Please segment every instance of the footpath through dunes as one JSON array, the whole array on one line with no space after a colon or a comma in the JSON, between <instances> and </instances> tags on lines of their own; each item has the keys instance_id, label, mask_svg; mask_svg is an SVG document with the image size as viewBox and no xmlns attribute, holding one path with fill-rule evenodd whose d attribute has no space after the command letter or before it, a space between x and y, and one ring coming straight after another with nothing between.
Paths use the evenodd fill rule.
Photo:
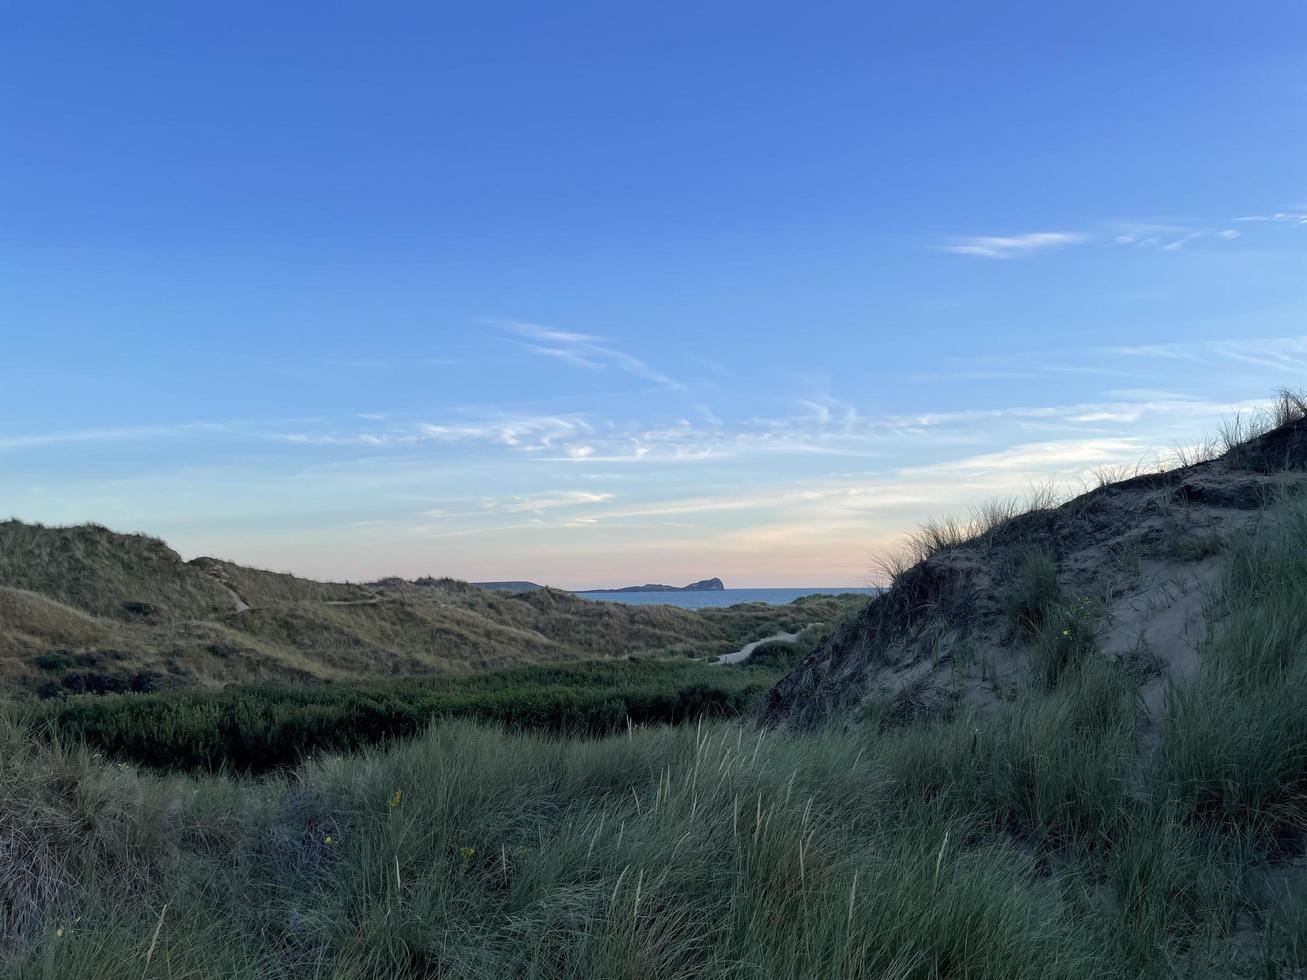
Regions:
<instances>
[{"instance_id":1,"label":"footpath through dunes","mask_svg":"<svg viewBox=\"0 0 1307 980\"><path fill-rule=\"evenodd\" d=\"M871 602L768 693L760 720L809 730L830 722L900 725L915 719L949 717L961 711L985 715L1014 700L1033 676L1051 688L1066 666L1087 655L1131 664L1141 682L1143 753L1156 747L1157 725L1170 686L1198 674L1211 597L1227 571L1226 546L1279 519L1271 504L1307 490L1307 432L1302 399L1284 395L1275 428L1241 441L1231 438L1201 461L1102 485L1059 506L1038 507L1025 513L1001 512L967 526L949 522L926 525L914 542L916 563L902 562L889 590Z\"/></svg>"},{"instance_id":2,"label":"footpath through dunes","mask_svg":"<svg viewBox=\"0 0 1307 980\"><path fill-rule=\"evenodd\" d=\"M799 639L799 632L790 632L782 630L770 636L746 644L740 650L719 656L710 662L716 665L727 665L747 661L759 647L771 643L779 643L784 644L793 643Z\"/></svg>"}]
</instances>

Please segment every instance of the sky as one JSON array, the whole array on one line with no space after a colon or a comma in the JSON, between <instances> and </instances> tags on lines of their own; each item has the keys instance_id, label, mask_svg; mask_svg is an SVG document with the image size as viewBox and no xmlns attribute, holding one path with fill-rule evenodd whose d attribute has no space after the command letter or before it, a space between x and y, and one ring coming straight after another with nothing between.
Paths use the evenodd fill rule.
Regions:
<instances>
[{"instance_id":1,"label":"sky","mask_svg":"<svg viewBox=\"0 0 1307 980\"><path fill-rule=\"evenodd\" d=\"M1071 489L1099 467L1135 464L1212 434L1224 417L1251 411L1278 386L1307 384L1307 7L1299 2L772 4L764 3L161 2L0 0L0 514L49 523L93 522L162 536L188 558L202 553L311 576L361 580L389 574L532 580L575 589L720 576L732 587L863 585L914 523L1047 484Z\"/></svg>"}]
</instances>

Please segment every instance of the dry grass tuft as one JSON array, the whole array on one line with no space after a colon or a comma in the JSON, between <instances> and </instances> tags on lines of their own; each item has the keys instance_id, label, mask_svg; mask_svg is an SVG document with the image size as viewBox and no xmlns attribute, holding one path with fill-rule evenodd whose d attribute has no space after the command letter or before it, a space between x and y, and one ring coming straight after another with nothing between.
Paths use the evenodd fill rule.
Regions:
<instances>
[{"instance_id":1,"label":"dry grass tuft","mask_svg":"<svg viewBox=\"0 0 1307 980\"><path fill-rule=\"evenodd\" d=\"M907 534L901 547L887 551L873 558L873 567L885 584L892 584L902 579L904 573L936 555L983 539L1012 525L1017 519L1029 514L1051 510L1061 503L1061 496L1055 484L1049 482L1030 486L1025 498L997 498L973 507L966 518L950 517L927 520L914 531Z\"/></svg>"}]
</instances>

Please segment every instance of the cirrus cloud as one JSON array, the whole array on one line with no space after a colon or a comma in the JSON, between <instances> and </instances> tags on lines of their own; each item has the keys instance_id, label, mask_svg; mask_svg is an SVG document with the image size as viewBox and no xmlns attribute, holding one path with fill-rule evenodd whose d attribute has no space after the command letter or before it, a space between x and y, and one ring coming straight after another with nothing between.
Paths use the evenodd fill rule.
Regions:
<instances>
[{"instance_id":1,"label":"cirrus cloud","mask_svg":"<svg viewBox=\"0 0 1307 980\"><path fill-rule=\"evenodd\" d=\"M1075 232L1035 232L1013 236L981 236L957 238L947 245L937 246L937 250L992 259L1009 259L1033 254L1045 250L1086 243L1090 236Z\"/></svg>"}]
</instances>

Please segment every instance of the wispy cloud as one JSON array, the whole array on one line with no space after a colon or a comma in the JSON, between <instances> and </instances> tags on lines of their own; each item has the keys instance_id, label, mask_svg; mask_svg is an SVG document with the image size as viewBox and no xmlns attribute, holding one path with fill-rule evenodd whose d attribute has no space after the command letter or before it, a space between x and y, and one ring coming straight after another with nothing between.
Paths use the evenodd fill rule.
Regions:
<instances>
[{"instance_id":1,"label":"wispy cloud","mask_svg":"<svg viewBox=\"0 0 1307 980\"><path fill-rule=\"evenodd\" d=\"M942 251L991 259L1009 259L1033 254L1045 250L1084 243L1090 239L1088 235L1072 232L1037 232L1011 236L985 236L956 238L949 244L935 247Z\"/></svg>"},{"instance_id":2,"label":"wispy cloud","mask_svg":"<svg viewBox=\"0 0 1307 980\"><path fill-rule=\"evenodd\" d=\"M690 417L626 422L592 415L457 410L428 421L342 417L336 432L323 420L302 420L305 432L275 432L270 423L220 427L242 461L261 439L276 467L259 485L254 509L270 499L294 511L315 507L345 533L400 549L419 539L450 542L436 553L444 571L483 578L552 575L583 555L713 555L712 573L745 577L768 562L812 562L818 568L855 568L878 543L928 515L962 511L985 497L1019 495L1033 482L1055 481L1068 488L1097 465L1138 462L1167 447L1211 432L1220 418L1251 407L1171 390L1122 387L1061 403L987 404L888 414L820 392L781 403L772 415L748 418L686 405ZM1176 361L1166 383L1203 391L1205 379L1230 376L1232 365L1246 364L1260 376L1307 372L1307 336L1086 348L1018 357L1022 371L1040 362L1141 363L1147 376ZM0 437L0 449L93 439L150 441L178 434L177 426ZM611 486L583 479L592 475L623 479ZM738 566L718 565L716 556L738 556ZM150 473L147 492L157 492L158 473ZM831 454L830 464L810 459L813 453ZM178 485L192 486L196 474L188 472ZM1001 357L984 365L1002 371ZM603 460L636 465L588 465ZM332 451L354 445L368 452Z\"/></svg>"},{"instance_id":3,"label":"wispy cloud","mask_svg":"<svg viewBox=\"0 0 1307 980\"><path fill-rule=\"evenodd\" d=\"M1040 232L1009 236L956 237L946 244L935 246L936 250L991 259L1012 259L1066 246L1096 243L1111 247L1177 252L1202 237L1221 243L1230 243L1244 235L1239 229L1228 227L1229 222L1265 222L1307 227L1307 213L1298 209L1264 214L1250 214L1230 219L1226 223L1202 226L1170 220L1111 220L1097 223L1097 230L1090 232Z\"/></svg>"},{"instance_id":4,"label":"wispy cloud","mask_svg":"<svg viewBox=\"0 0 1307 980\"><path fill-rule=\"evenodd\" d=\"M513 448L535 451L552 447L558 442L583 436L592 431L592 426L582 414L564 415L518 416L498 415L470 422L421 423L416 427L417 439L424 441L447 442L490 442Z\"/></svg>"},{"instance_id":5,"label":"wispy cloud","mask_svg":"<svg viewBox=\"0 0 1307 980\"><path fill-rule=\"evenodd\" d=\"M910 516L955 511L986 497L1020 497L1032 487L1050 484L1065 490L1079 489L1099 465L1136 463L1154 458L1167 444L1134 436L1020 442L1000 450L959 455L927 465L893 467L880 472L791 481L779 475L745 490L683 496L655 496L618 506L592 507L576 501L579 512L507 523L498 515L517 512L519 498L483 502L479 513L450 520L451 511L428 512L436 520L410 529L423 537L493 536L526 531L543 534L601 528L607 532L644 528L644 537L628 537L626 547L710 549L714 554L791 544L808 550L827 540L845 546L868 539L874 528L888 519L895 535L912 524ZM666 539L666 527L696 530L696 535L680 543ZM898 518L876 517L889 512L901 514ZM737 515L727 522L720 519L722 514Z\"/></svg>"},{"instance_id":6,"label":"wispy cloud","mask_svg":"<svg viewBox=\"0 0 1307 980\"><path fill-rule=\"evenodd\" d=\"M519 496L508 502L498 505L500 510L511 513L533 512L605 502L614 498L614 493L566 490Z\"/></svg>"},{"instance_id":7,"label":"wispy cloud","mask_svg":"<svg viewBox=\"0 0 1307 980\"><path fill-rule=\"evenodd\" d=\"M1202 231L1192 231L1162 246L1163 251L1177 251L1181 249L1190 242L1202 236Z\"/></svg>"},{"instance_id":8,"label":"wispy cloud","mask_svg":"<svg viewBox=\"0 0 1307 980\"><path fill-rule=\"evenodd\" d=\"M492 320L499 329L516 336L509 339L538 355L555 359L581 367L596 369L610 367L666 388L681 389L685 386L637 357L615 348L606 338L589 334L556 329L528 322Z\"/></svg>"},{"instance_id":9,"label":"wispy cloud","mask_svg":"<svg viewBox=\"0 0 1307 980\"><path fill-rule=\"evenodd\" d=\"M246 428L243 424L224 422L191 422L174 424L88 428L48 433L9 435L0 434L0 452L30 449L56 445L109 443L154 440L206 433L213 434L241 434Z\"/></svg>"},{"instance_id":10,"label":"wispy cloud","mask_svg":"<svg viewBox=\"0 0 1307 980\"><path fill-rule=\"evenodd\" d=\"M953 461L900 470L900 475L952 472L984 473L988 472L1017 473L1023 474L1070 468L1074 470L1107 462L1119 462L1125 459L1138 458L1142 445L1137 438L1110 438L1105 439L1065 440L1022 444L991 453L980 454ZM1121 421L1134 421L1127 417Z\"/></svg>"},{"instance_id":11,"label":"wispy cloud","mask_svg":"<svg viewBox=\"0 0 1307 980\"><path fill-rule=\"evenodd\" d=\"M588 516L571 516L558 520L546 520L541 517L545 512L561 509L567 510L598 505L614 499L614 493L577 490L553 490L498 498L484 497L474 501L455 499L443 501L444 506L426 509L416 515L423 522L409 528L410 532L429 537L462 536L527 528L578 527L594 525L599 519ZM513 523L502 523L506 518Z\"/></svg>"},{"instance_id":12,"label":"wispy cloud","mask_svg":"<svg viewBox=\"0 0 1307 980\"><path fill-rule=\"evenodd\" d=\"M325 446L345 444L408 450L413 458L428 458L422 446L460 445L468 453L489 459L506 453L546 464L566 463L587 468L612 464L700 466L732 459L829 456L867 463L936 447L973 444L997 436L999 431L1056 435L1109 432L1112 427L1151 420L1149 424L1186 422L1246 409L1253 403L1233 405L1177 394L1123 390L1114 397L1047 405L1026 405L895 414L862 414L852 405L824 395L794 400L792 412L775 416L691 421L685 418L659 427L580 416L517 416L421 424L375 432L285 436L289 439ZM1203 363L1247 363L1286 371L1307 370L1307 337L1301 340L1257 345L1238 341L1091 349L1095 355L1119 362L1148 358ZM583 490L524 499L518 511L525 512L587 500ZM1038 358L1030 354L1017 359L1023 369L1037 370ZM1066 352L1046 355L1050 361L1068 360ZM1002 359L994 358L995 373L1001 373Z\"/></svg>"},{"instance_id":13,"label":"wispy cloud","mask_svg":"<svg viewBox=\"0 0 1307 980\"><path fill-rule=\"evenodd\" d=\"M648 466L701 467L726 460L844 458L853 466L876 466L877 460L929 455L949 448L1041 434L1047 438L1116 436L1118 426L1137 424L1176 427L1247 408L1178 394L1131 392L1128 383L1113 385L1121 392L1062 404L1024 405L891 414L869 413L848 402L821 393L794 399L789 410L765 416L742 417L708 411L655 424L576 414L454 411L447 418L397 420L353 417L334 423L310 419L298 430L277 429L273 424L205 424L0 435L0 451L13 453L53 444L134 440L141 444L188 435L237 443L273 442L305 447L304 453L286 457L296 464L345 465L330 449L369 449L371 457L358 461L363 471L376 471L384 460L393 474L402 466L432 466L436 461L463 457L491 464L513 458L537 461L542 475L561 473L560 463L587 473L611 464ZM1291 383L1307 372L1307 336L1131 345L991 356L957 362L957 370L969 377L1048 376L1067 364L1092 375L1156 378L1161 361L1229 374L1236 367L1253 376ZM518 514L591 501L581 490L563 494L536 490L537 497L521 499ZM948 377L948 363L935 377Z\"/></svg>"},{"instance_id":14,"label":"wispy cloud","mask_svg":"<svg viewBox=\"0 0 1307 980\"><path fill-rule=\"evenodd\" d=\"M1269 214L1244 215L1233 220L1240 222L1273 222L1286 223L1294 225L1307 225L1307 212L1295 211L1282 211Z\"/></svg>"},{"instance_id":15,"label":"wispy cloud","mask_svg":"<svg viewBox=\"0 0 1307 980\"><path fill-rule=\"evenodd\" d=\"M1061 373L1155 379L1159 366L1143 363L1149 360L1176 362L1216 367L1246 364L1291 374L1307 372L1307 336L1279 337L1085 347L1068 350L1025 351L994 355L981 355L945 361L940 370L908 376L914 382L933 383L957 378L999 380L1044 378Z\"/></svg>"},{"instance_id":16,"label":"wispy cloud","mask_svg":"<svg viewBox=\"0 0 1307 980\"><path fill-rule=\"evenodd\" d=\"M505 413L492 413L477 418L398 424L376 431L316 432L312 431L264 432L259 437L295 444L314 446L412 447L425 443L448 444L478 444L495 445L528 452L536 452L552 448L561 441L577 439L592 431L592 424L581 414L549 415L517 415ZM359 414L354 417L365 420L380 421L385 417Z\"/></svg>"},{"instance_id":17,"label":"wispy cloud","mask_svg":"<svg viewBox=\"0 0 1307 980\"><path fill-rule=\"evenodd\" d=\"M1307 336L1273 338L1254 338L1100 348L1099 350L1126 357L1155 358L1190 361L1199 364L1215 365L1233 362L1300 376L1307 371Z\"/></svg>"}]
</instances>

